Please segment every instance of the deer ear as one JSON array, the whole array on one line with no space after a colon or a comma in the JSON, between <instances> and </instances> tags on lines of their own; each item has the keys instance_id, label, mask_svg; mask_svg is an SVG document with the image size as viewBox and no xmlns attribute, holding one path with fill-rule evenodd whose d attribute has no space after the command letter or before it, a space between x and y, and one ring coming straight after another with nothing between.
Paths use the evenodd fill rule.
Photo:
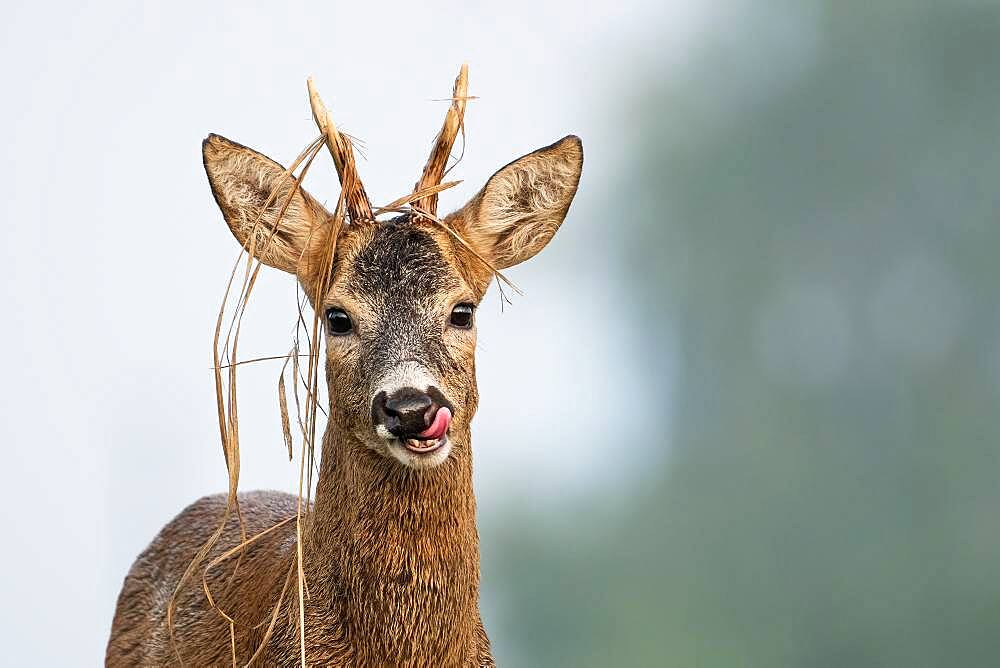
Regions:
<instances>
[{"instance_id":1,"label":"deer ear","mask_svg":"<svg viewBox=\"0 0 1000 668\"><path fill-rule=\"evenodd\" d=\"M460 227L466 239L498 269L510 267L531 258L549 242L562 223L576 192L582 170L583 156L582 142L577 136L570 135L553 144L535 151L512 162L495 173L480 192L464 207L453 215L456 225Z\"/></svg>"},{"instance_id":2,"label":"deer ear","mask_svg":"<svg viewBox=\"0 0 1000 668\"><path fill-rule=\"evenodd\" d=\"M320 204L301 188L294 192L296 181L281 165L260 153L212 133L203 142L203 161L213 194L231 231L241 245L248 248L250 234L256 235L254 256L265 264L295 274L308 243L314 226L327 221L329 214Z\"/></svg>"}]
</instances>

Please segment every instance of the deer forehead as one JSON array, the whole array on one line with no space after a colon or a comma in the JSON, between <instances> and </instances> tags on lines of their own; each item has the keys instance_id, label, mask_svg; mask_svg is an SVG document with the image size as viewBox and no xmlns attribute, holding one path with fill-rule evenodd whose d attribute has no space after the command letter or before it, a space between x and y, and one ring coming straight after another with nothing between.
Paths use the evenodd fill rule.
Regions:
<instances>
[{"instance_id":1,"label":"deer forehead","mask_svg":"<svg viewBox=\"0 0 1000 668\"><path fill-rule=\"evenodd\" d=\"M446 251L428 229L403 217L372 226L347 262L338 267L342 277L335 284L342 283L343 289L356 299L373 305L381 311L387 308L430 304L439 299L446 299L453 293L462 289L464 283Z\"/></svg>"},{"instance_id":2,"label":"deer forehead","mask_svg":"<svg viewBox=\"0 0 1000 668\"><path fill-rule=\"evenodd\" d=\"M464 277L452 246L425 225L400 218L360 229L338 258L334 273L334 281L325 301L329 304L341 303L353 306L360 311L359 315L372 318L395 318L443 308L458 297L476 300L476 294Z\"/></svg>"}]
</instances>

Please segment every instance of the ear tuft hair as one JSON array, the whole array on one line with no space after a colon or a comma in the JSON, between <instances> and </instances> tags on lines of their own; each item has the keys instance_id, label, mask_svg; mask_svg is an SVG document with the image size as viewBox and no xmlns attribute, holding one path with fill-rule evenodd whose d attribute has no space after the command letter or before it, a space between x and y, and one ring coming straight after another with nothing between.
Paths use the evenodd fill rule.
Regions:
<instances>
[{"instance_id":1,"label":"ear tuft hair","mask_svg":"<svg viewBox=\"0 0 1000 668\"><path fill-rule=\"evenodd\" d=\"M468 240L500 270L527 260L538 253L552 238L561 225L577 190L583 163L582 141L577 137L570 135L554 143L517 159L495 173L476 197L456 214Z\"/></svg>"},{"instance_id":2,"label":"ear tuft hair","mask_svg":"<svg viewBox=\"0 0 1000 668\"><path fill-rule=\"evenodd\" d=\"M267 265L295 274L315 224L325 222L329 216L328 212L300 187L295 191L296 179L279 164L260 153L215 134L210 134L202 143L204 165L215 198L231 231L240 244L248 248L251 234L255 237L255 257Z\"/></svg>"}]
</instances>

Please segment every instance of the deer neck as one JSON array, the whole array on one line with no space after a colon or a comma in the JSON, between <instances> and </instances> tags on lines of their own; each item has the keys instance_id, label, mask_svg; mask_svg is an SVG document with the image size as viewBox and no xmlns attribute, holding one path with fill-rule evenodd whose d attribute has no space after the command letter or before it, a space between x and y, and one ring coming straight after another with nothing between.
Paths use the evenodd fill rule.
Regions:
<instances>
[{"instance_id":1,"label":"deer neck","mask_svg":"<svg viewBox=\"0 0 1000 668\"><path fill-rule=\"evenodd\" d=\"M436 666L460 662L474 642L478 620L479 551L473 491L469 431L455 433L450 458L433 470L411 471L373 451L357 439L337 429L332 419L325 435L320 473L305 560L310 591L314 601L318 587L325 587L338 612L339 622L358 659L391 664L411 660L415 656L424 656Z\"/></svg>"}]
</instances>

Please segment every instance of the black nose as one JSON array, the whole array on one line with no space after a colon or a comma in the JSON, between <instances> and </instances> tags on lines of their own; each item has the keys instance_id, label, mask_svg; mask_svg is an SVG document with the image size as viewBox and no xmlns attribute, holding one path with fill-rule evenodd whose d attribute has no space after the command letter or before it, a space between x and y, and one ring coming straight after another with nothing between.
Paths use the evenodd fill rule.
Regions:
<instances>
[{"instance_id":1,"label":"black nose","mask_svg":"<svg viewBox=\"0 0 1000 668\"><path fill-rule=\"evenodd\" d=\"M403 388L389 395L380 392L373 401L373 420L376 425L383 424L395 437L408 438L414 437L429 427L439 406L429 394L412 388Z\"/></svg>"}]
</instances>

